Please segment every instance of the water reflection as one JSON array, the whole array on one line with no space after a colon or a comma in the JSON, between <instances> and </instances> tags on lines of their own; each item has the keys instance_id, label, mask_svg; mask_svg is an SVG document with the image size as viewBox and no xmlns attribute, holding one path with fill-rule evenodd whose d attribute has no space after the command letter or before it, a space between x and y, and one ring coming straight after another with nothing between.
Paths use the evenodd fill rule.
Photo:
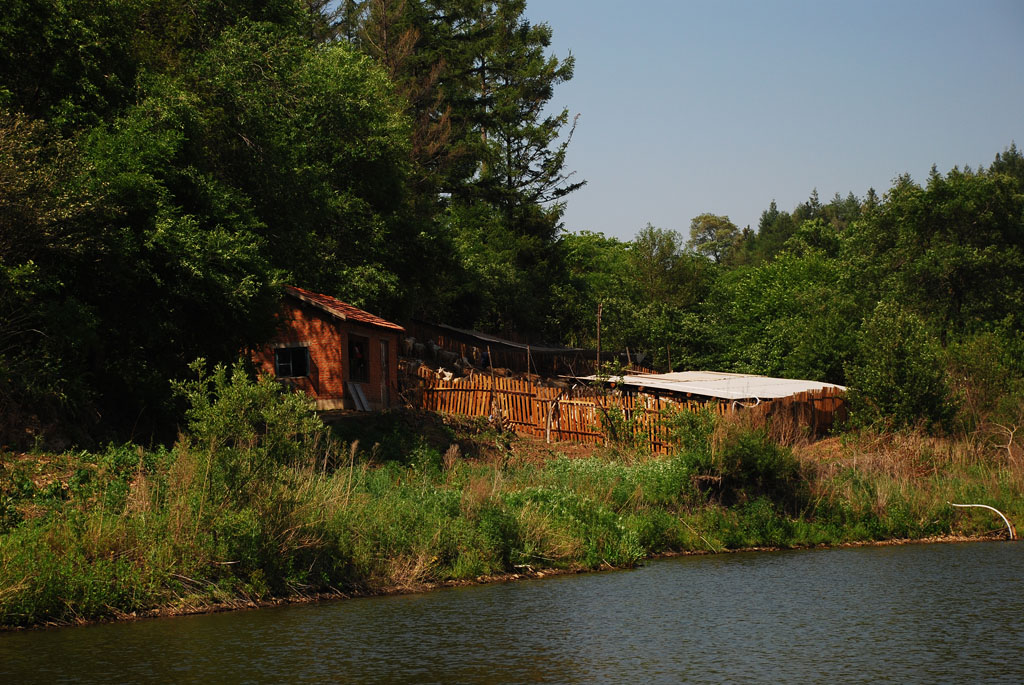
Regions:
<instances>
[{"instance_id":1,"label":"water reflection","mask_svg":"<svg viewBox=\"0 0 1024 685\"><path fill-rule=\"evenodd\" d=\"M77 681L192 682L571 682L645 680L658 682L743 680L764 682L783 680L859 682L882 679L903 682L967 681L1020 682L1024 677L1017 653L1024 641L1020 620L1024 606L1023 546L1009 543L975 543L688 557L656 562L634 571L571 576L430 593L41 632L0 635L0 679L4 682L70 682Z\"/></svg>"}]
</instances>

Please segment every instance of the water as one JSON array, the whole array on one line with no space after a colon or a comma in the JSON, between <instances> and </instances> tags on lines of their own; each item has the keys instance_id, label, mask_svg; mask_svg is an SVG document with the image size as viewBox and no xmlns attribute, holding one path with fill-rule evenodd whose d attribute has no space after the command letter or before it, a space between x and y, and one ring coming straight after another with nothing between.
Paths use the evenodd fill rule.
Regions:
<instances>
[{"instance_id":1,"label":"water","mask_svg":"<svg viewBox=\"0 0 1024 685\"><path fill-rule=\"evenodd\" d=\"M661 560L632 571L567 576L419 594L34 632L0 634L0 682L618 682L643 680L657 682L1024 682L1024 544L999 542L738 554Z\"/></svg>"}]
</instances>

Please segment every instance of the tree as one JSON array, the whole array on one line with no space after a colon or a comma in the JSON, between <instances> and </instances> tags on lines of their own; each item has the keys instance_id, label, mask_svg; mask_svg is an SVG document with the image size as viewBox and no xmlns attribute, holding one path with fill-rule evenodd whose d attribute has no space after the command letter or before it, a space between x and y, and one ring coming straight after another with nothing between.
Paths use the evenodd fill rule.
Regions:
<instances>
[{"instance_id":1,"label":"tree","mask_svg":"<svg viewBox=\"0 0 1024 685\"><path fill-rule=\"evenodd\" d=\"M557 201L582 186L583 182L570 182L571 173L564 170L565 158L575 120L565 141L555 145L561 130L568 122L569 113L566 107L556 114L545 114L544 110L552 96L554 86L572 78L574 59L570 56L563 60L544 54L551 41L551 28L544 24L533 25L521 17L526 2L484 3L493 7L483 21L491 25L492 33L481 45L482 49L474 58L480 81L478 122L484 153L477 185L481 196L501 209L511 229L549 239L553 238L559 211L533 213L528 209Z\"/></svg>"},{"instance_id":2,"label":"tree","mask_svg":"<svg viewBox=\"0 0 1024 685\"><path fill-rule=\"evenodd\" d=\"M634 310L638 295L632 264L630 243L598 233L584 231L578 234L568 233L559 237L560 262L565 270L559 279L552 283L552 309L549 314L548 328L556 339L570 346L592 348L596 346L596 314L599 304L603 306L602 347L616 349L625 344L622 337L629 328L629 317Z\"/></svg>"},{"instance_id":3,"label":"tree","mask_svg":"<svg viewBox=\"0 0 1024 685\"><path fill-rule=\"evenodd\" d=\"M863 423L883 421L895 427L908 427L923 422L933 427L948 423L954 410L937 341L928 333L924 321L895 301L887 300L879 303L872 314L865 321L858 337L858 355L848 369L854 418Z\"/></svg>"},{"instance_id":4,"label":"tree","mask_svg":"<svg viewBox=\"0 0 1024 685\"><path fill-rule=\"evenodd\" d=\"M756 264L770 259L782 251L784 245L796 230L796 224L792 216L789 212L779 210L773 198L768 209L763 211L760 217L756 236L751 242L751 247L747 250L750 254L746 261L752 264Z\"/></svg>"},{"instance_id":5,"label":"tree","mask_svg":"<svg viewBox=\"0 0 1024 685\"><path fill-rule=\"evenodd\" d=\"M714 273L707 259L684 251L682 238L677 232L648 225L628 243L592 233L562 236L560 240L566 272L562 281L554 286L552 317L562 340L572 345L592 347L596 345L595 315L599 304L602 308L602 348L621 351L627 348L634 354L645 353L644 364L666 367L670 356L676 362L684 358L683 324L709 290Z\"/></svg>"},{"instance_id":6,"label":"tree","mask_svg":"<svg viewBox=\"0 0 1024 685\"><path fill-rule=\"evenodd\" d=\"M370 61L343 44L318 47L292 27L237 18L201 51L163 74L150 74L137 100L99 124L76 132L73 144L60 138L59 133L22 115L0 115L0 175L13 191L0 197L0 262L0 307L8 316L0 327L0 404L11 405L98 433L173 436L173 405L167 380L183 376L191 360L231 361L243 348L264 341L272 332L280 282L286 280L340 295L361 305L396 311L427 270L422 234L407 216L407 125L387 77ZM42 403L36 388L50 392L59 402ZM96 416L102 416L103 426L90 425Z\"/></svg>"},{"instance_id":7,"label":"tree","mask_svg":"<svg viewBox=\"0 0 1024 685\"><path fill-rule=\"evenodd\" d=\"M154 99L151 106L171 111L182 98L177 88L196 94L191 107L183 113L189 140L184 161L228 184L249 200L274 266L301 280L307 287L333 293L357 305L390 312L400 309L407 287L416 287L419 275L427 276L418 226L408 212L408 124L385 73L343 43L314 49L310 41L264 24L242 24L228 31L164 97Z\"/></svg>"},{"instance_id":8,"label":"tree","mask_svg":"<svg viewBox=\"0 0 1024 685\"><path fill-rule=\"evenodd\" d=\"M351 4L345 13L353 45L381 63L407 102L407 114L413 123L411 154L417 220L429 229L439 248L432 255L442 260L445 244L456 254L463 245L470 249L459 270L451 260L444 264L440 281L447 284L420 298L415 308L467 325L499 325L507 331L516 328L539 335L537 313L549 309L548 290L537 287L520 290L521 297L537 298L513 307L518 315L498 304L507 300L502 292L482 294L484 274L506 273L505 282L536 284L549 277L559 254L556 242L564 197L582 184L563 168L571 131L568 111L546 114L555 86L572 77L573 57L562 60L546 54L552 37L549 26L532 24L524 18L524 0L371 0ZM448 285L461 294L455 297L441 292ZM487 217L475 225L465 219ZM501 263L483 264L489 258L501 259ZM451 308L438 307L439 301L446 301Z\"/></svg>"},{"instance_id":9,"label":"tree","mask_svg":"<svg viewBox=\"0 0 1024 685\"><path fill-rule=\"evenodd\" d=\"M704 315L714 339L715 362L721 368L766 375L844 383L844 366L855 353L855 335L864 310L858 293L849 287L850 275L843 263L818 250L811 249L801 253L788 251L757 267L736 269L723 276L704 305Z\"/></svg>"},{"instance_id":10,"label":"tree","mask_svg":"<svg viewBox=\"0 0 1024 685\"><path fill-rule=\"evenodd\" d=\"M510 217L523 210L519 223L531 224L530 207L557 201L583 183L568 181L572 174L563 170L568 140L555 144L569 120L568 109L552 115L544 114L555 86L572 78L574 59L570 56L562 60L546 54L551 42L551 28L545 24L532 24L524 18L525 0L367 0L347 3L344 22L351 26L352 44L379 62L406 98L414 125L413 148L425 175L433 177L434 190L468 200L485 199Z\"/></svg>"},{"instance_id":11,"label":"tree","mask_svg":"<svg viewBox=\"0 0 1024 685\"><path fill-rule=\"evenodd\" d=\"M690 238L687 244L688 249L704 256L719 264L725 263L732 252L740 236L740 231L727 217L705 213L693 218L690 227Z\"/></svg>"},{"instance_id":12,"label":"tree","mask_svg":"<svg viewBox=\"0 0 1024 685\"><path fill-rule=\"evenodd\" d=\"M994 161L987 171L991 174L1004 174L1016 180L1021 191L1024 192L1024 156L1014 143L1010 143L1012 144L1002 152L996 154Z\"/></svg>"},{"instance_id":13,"label":"tree","mask_svg":"<svg viewBox=\"0 0 1024 685\"><path fill-rule=\"evenodd\" d=\"M819 251L831 258L836 258L840 255L842 243L842 235L833 224L828 223L822 219L806 220L796 229L784 245L784 251L800 254L805 254L812 251Z\"/></svg>"},{"instance_id":14,"label":"tree","mask_svg":"<svg viewBox=\"0 0 1024 685\"><path fill-rule=\"evenodd\" d=\"M924 188L905 175L899 178L880 204L852 225L846 254L862 276L861 288L875 292L878 299L888 292L919 313L943 338L981 330L997 322L1011 322L1018 327L1024 326L1024 200L1013 177L1003 173L961 171L955 168L944 176L934 170Z\"/></svg>"},{"instance_id":15,"label":"tree","mask_svg":"<svg viewBox=\"0 0 1024 685\"><path fill-rule=\"evenodd\" d=\"M89 218L98 199L78 182L84 167L75 146L63 140L43 122L0 108L0 209L0 418L0 443L17 445L44 424L54 422L62 410L68 413L82 408L91 397L75 347L86 346L92 337L92 317L72 292L65 294L62 287L66 264L79 260L97 247L88 229Z\"/></svg>"},{"instance_id":16,"label":"tree","mask_svg":"<svg viewBox=\"0 0 1024 685\"><path fill-rule=\"evenodd\" d=\"M438 194L448 190L445 180L467 152L458 131L453 132L453 108L458 101L455 95L466 89L465 79L451 66L459 62L455 26L469 24L462 7L445 8L443 3L428 3L411 0L349 0L335 10L340 13L337 21L342 38L354 47L368 55L381 65L405 102L405 112L412 123L410 153L421 211L430 217L440 211ZM463 39L470 43L477 41L474 30Z\"/></svg>"},{"instance_id":17,"label":"tree","mask_svg":"<svg viewBox=\"0 0 1024 685\"><path fill-rule=\"evenodd\" d=\"M665 304L684 309L694 306L707 294L708 266L706 260L685 252L682 237L678 232L654 227L650 223L631 240L630 261L632 274L639 288L639 296L646 301Z\"/></svg>"},{"instance_id":18,"label":"tree","mask_svg":"<svg viewBox=\"0 0 1024 685\"><path fill-rule=\"evenodd\" d=\"M46 119L52 127L68 130L98 122L129 101L139 72L139 62L131 56L132 33L137 15L136 4L111 0L13 0L5 3L0 19L0 102L35 119Z\"/></svg>"},{"instance_id":19,"label":"tree","mask_svg":"<svg viewBox=\"0 0 1024 685\"><path fill-rule=\"evenodd\" d=\"M824 207L821 213L823 219L828 221L836 232L845 231L851 222L859 218L862 212L862 202L851 192L844 198L837 192L830 203Z\"/></svg>"}]
</instances>

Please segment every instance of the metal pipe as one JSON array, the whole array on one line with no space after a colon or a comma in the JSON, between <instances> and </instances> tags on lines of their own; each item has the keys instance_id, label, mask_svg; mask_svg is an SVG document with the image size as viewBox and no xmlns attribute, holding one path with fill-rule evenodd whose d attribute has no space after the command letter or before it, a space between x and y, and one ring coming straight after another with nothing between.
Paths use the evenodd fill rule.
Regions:
<instances>
[{"instance_id":1,"label":"metal pipe","mask_svg":"<svg viewBox=\"0 0 1024 685\"><path fill-rule=\"evenodd\" d=\"M1006 516L1001 512L993 507L981 504L958 504L947 502L949 504L954 507L966 508L971 507L975 507L988 509L998 514L1004 521L1008 529L1011 541L1016 539L1015 530L1014 528Z\"/></svg>"}]
</instances>

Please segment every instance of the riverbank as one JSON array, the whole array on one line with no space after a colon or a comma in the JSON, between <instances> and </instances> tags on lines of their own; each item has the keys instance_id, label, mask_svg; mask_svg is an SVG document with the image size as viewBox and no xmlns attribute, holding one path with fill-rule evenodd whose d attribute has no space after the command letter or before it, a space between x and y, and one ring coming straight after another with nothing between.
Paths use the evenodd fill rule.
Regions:
<instances>
[{"instance_id":1,"label":"riverbank","mask_svg":"<svg viewBox=\"0 0 1024 685\"><path fill-rule=\"evenodd\" d=\"M31 625L1 626L0 630L44 629L105 623L200 615L294 605L310 604L361 598L391 596L422 593L445 589L505 583L568 575L626 570L622 568L612 566L594 569L540 568L478 577L472 579L444 580L403 587L382 588L364 592L321 592L310 595L296 595L256 599L236 599L188 606L160 607L128 613L118 612L100 618L88 619L81 616L72 622L47 622ZM1005 535L991 533L977 536L947 535L924 538L850 542L833 545L819 545L812 547L757 547L721 550L717 552L702 550L667 551L646 558L644 562L688 556L702 556L756 552L776 552L785 550L832 549L1006 541Z\"/></svg>"},{"instance_id":2,"label":"riverbank","mask_svg":"<svg viewBox=\"0 0 1024 685\"><path fill-rule=\"evenodd\" d=\"M993 448L908 434L857 434L790 448L777 444L763 427L686 418L675 428L679 450L670 458L645 454L626 445L597 448L551 445L492 430L483 422L444 423L438 416L399 412L327 431L300 406L285 410L269 399L260 413L211 404L192 416L188 433L171 449L112 446L103 451L50 455L3 455L0 543L0 624L8 627L64 624L252 606L294 599L379 594L545 573L629 567L651 557L672 553L825 546L954 535L972 537L999 533L1003 525L986 512L954 510L947 502L986 503L1017 520L1024 511L1024 482L1019 463Z\"/></svg>"},{"instance_id":3,"label":"riverbank","mask_svg":"<svg viewBox=\"0 0 1024 685\"><path fill-rule=\"evenodd\" d=\"M373 464L356 448L352 464L329 475L302 474L312 499L292 500L290 516L260 530L238 530L239 511L219 511L218 521L190 522L203 530L182 528L166 501L147 510L139 502L139 490L173 473L144 465L154 454L119 447L104 454L21 459L16 472L46 464L23 521L5 533L0 544L1 603L5 626L59 625L207 612L343 597L387 594L634 565L650 557L752 550L975 539L1005 533L992 517L965 515L945 507L941 492L980 493L988 480L1006 478L974 464L967 479L947 471L945 479L931 475L896 482L882 473L842 469L833 477L811 481L808 494L832 491L828 500L817 500L793 515L763 496L727 506L691 485L694 477L687 458L657 459L596 448L590 456L561 457L555 447L546 466L537 464L539 446L534 442L507 437L507 451L444 465L444 455L426 446L411 464ZM1000 500L990 500L1013 519L1020 514L1020 501L1003 492ZM831 471L835 460L803 462L804 470ZM316 579L311 573L341 563L339 576ZM93 458L94 477L82 479L82 469ZM135 464L118 479L115 462ZM307 513L323 507L324 515L310 520ZM286 565L263 555L283 554ZM58 471L70 478L47 480Z\"/></svg>"}]
</instances>

